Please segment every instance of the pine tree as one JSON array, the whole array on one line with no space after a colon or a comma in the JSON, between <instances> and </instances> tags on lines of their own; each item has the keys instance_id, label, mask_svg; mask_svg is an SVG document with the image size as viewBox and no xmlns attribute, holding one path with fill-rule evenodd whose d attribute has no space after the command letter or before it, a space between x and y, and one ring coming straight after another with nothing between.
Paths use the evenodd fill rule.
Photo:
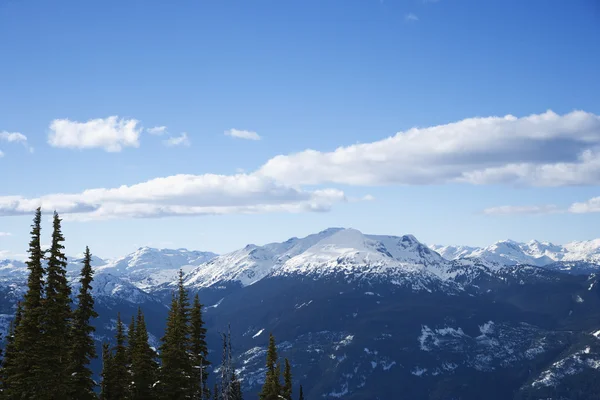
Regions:
<instances>
[{"instance_id":1,"label":"pine tree","mask_svg":"<svg viewBox=\"0 0 600 400\"><path fill-rule=\"evenodd\" d=\"M259 395L260 400L277 400L281 394L280 371L274 335L270 334L269 340L269 344L267 352L266 371L265 382Z\"/></svg>"},{"instance_id":2,"label":"pine tree","mask_svg":"<svg viewBox=\"0 0 600 400\"><path fill-rule=\"evenodd\" d=\"M20 322L15 326L11 351L12 365L5 371L6 375L3 384L5 388L3 394L6 399L29 398L44 398L42 384L44 377L42 367L41 353L43 348L40 339L40 329L43 315L42 306L44 287L44 270L42 264L44 254L41 248L41 209L37 208L33 221L29 246L29 259L27 263L29 272L27 288L22 305L22 314Z\"/></svg>"},{"instance_id":3,"label":"pine tree","mask_svg":"<svg viewBox=\"0 0 600 400\"><path fill-rule=\"evenodd\" d=\"M127 362L128 368L131 368L132 361L132 357L134 350L136 347L136 338L137 338L135 322L135 317L132 315L129 327L128 328L127 345L128 343L127 352Z\"/></svg>"},{"instance_id":4,"label":"pine tree","mask_svg":"<svg viewBox=\"0 0 600 400\"><path fill-rule=\"evenodd\" d=\"M241 388L241 383L234 371L231 376L231 387L232 387L230 400L243 400L243 394Z\"/></svg>"},{"instance_id":5,"label":"pine tree","mask_svg":"<svg viewBox=\"0 0 600 400\"><path fill-rule=\"evenodd\" d=\"M124 325L121 320L120 314L119 312L117 319L116 345L114 348L114 355L111 362L111 373L113 385L111 389L115 399L124 400L129 399L129 384L131 380L128 367L127 358L127 349L125 345L125 340Z\"/></svg>"},{"instance_id":6,"label":"pine tree","mask_svg":"<svg viewBox=\"0 0 600 400\"><path fill-rule=\"evenodd\" d=\"M18 302L15 317L10 323L8 333L6 340L6 344L0 370L0 377L2 384L2 393L6 395L7 387L7 378L10 376L14 376L15 362L15 356L16 358L14 343L16 327L20 324L22 317L22 306L21 302Z\"/></svg>"},{"instance_id":7,"label":"pine tree","mask_svg":"<svg viewBox=\"0 0 600 400\"><path fill-rule=\"evenodd\" d=\"M202 315L202 306L199 300L198 294L195 295L190 315L190 330L192 369L192 399L196 400L207 399L210 397L210 391L207 384L210 362L207 360L208 352L206 340L206 328L204 328L204 323Z\"/></svg>"},{"instance_id":8,"label":"pine tree","mask_svg":"<svg viewBox=\"0 0 600 400\"><path fill-rule=\"evenodd\" d=\"M80 287L78 297L78 304L73 316L73 326L71 334L71 351L70 366L69 370L71 379L68 398L75 400L95 399L94 387L97 386L92 378L92 373L89 367L90 361L97 356L93 337L91 336L95 329L90 322L91 319L99 316L94 310L94 301L91 292L92 288L91 284L93 280L93 272L91 264L91 255L88 247L86 247L80 278Z\"/></svg>"},{"instance_id":9,"label":"pine tree","mask_svg":"<svg viewBox=\"0 0 600 400\"><path fill-rule=\"evenodd\" d=\"M217 383L215 383L213 389L213 400L222 400L220 395L220 391L219 387Z\"/></svg>"},{"instance_id":10,"label":"pine tree","mask_svg":"<svg viewBox=\"0 0 600 400\"><path fill-rule=\"evenodd\" d=\"M287 400L292 400L292 382L291 367L288 359L286 357L285 361L284 374L284 384L282 390L282 396Z\"/></svg>"},{"instance_id":11,"label":"pine tree","mask_svg":"<svg viewBox=\"0 0 600 400\"><path fill-rule=\"evenodd\" d=\"M303 389L302 385L300 385L299 390L299 400L304 400Z\"/></svg>"},{"instance_id":12,"label":"pine tree","mask_svg":"<svg viewBox=\"0 0 600 400\"><path fill-rule=\"evenodd\" d=\"M101 375L102 379L101 383L100 400L117 400L113 393L112 389L114 385L113 368L113 356L108 343L103 343L102 352L102 357L103 367Z\"/></svg>"},{"instance_id":13,"label":"pine tree","mask_svg":"<svg viewBox=\"0 0 600 400\"><path fill-rule=\"evenodd\" d=\"M156 361L156 352L149 346L148 337L144 316L140 308L138 308L137 325L135 332L135 343L131 352L131 366L133 386L131 396L131 400L150 400L158 398L153 387L157 379L157 373L158 365Z\"/></svg>"},{"instance_id":14,"label":"pine tree","mask_svg":"<svg viewBox=\"0 0 600 400\"><path fill-rule=\"evenodd\" d=\"M183 288L183 284L181 276L180 277L177 296L173 295L170 309L167 320L167 325L160 349L161 368L160 369L160 393L162 398L172 400L186 399L190 397L191 393L191 365L190 358L188 354L189 344L189 327L187 324L188 313L185 309L190 307L186 302L187 296Z\"/></svg>"},{"instance_id":15,"label":"pine tree","mask_svg":"<svg viewBox=\"0 0 600 400\"><path fill-rule=\"evenodd\" d=\"M38 356L42 359L44 376L42 381L44 392L39 394L37 398L63 399L67 397L69 382L69 367L70 341L69 336L71 329L71 301L70 297L71 291L66 276L66 257L64 253L64 238L61 231L61 220L55 211L53 219L53 228L52 241L49 253L47 271L46 295L42 303L43 314L42 323L43 334L41 340L44 349Z\"/></svg>"}]
</instances>

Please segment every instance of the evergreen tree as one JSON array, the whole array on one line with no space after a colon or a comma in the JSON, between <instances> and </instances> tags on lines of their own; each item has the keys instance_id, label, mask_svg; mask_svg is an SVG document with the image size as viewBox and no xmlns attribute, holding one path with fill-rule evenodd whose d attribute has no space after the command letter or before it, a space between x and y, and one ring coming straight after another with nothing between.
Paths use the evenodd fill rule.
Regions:
<instances>
[{"instance_id":1,"label":"evergreen tree","mask_svg":"<svg viewBox=\"0 0 600 400\"><path fill-rule=\"evenodd\" d=\"M217 383L215 383L213 389L213 400L222 400L220 394L220 390Z\"/></svg>"},{"instance_id":2,"label":"evergreen tree","mask_svg":"<svg viewBox=\"0 0 600 400\"><path fill-rule=\"evenodd\" d=\"M241 383L234 371L233 373L232 371L231 380L231 386L232 388L231 393L230 400L243 400L243 394L241 388Z\"/></svg>"},{"instance_id":3,"label":"evergreen tree","mask_svg":"<svg viewBox=\"0 0 600 400\"><path fill-rule=\"evenodd\" d=\"M16 357L14 345L15 331L17 326L19 325L22 318L22 306L21 302L18 302L15 317L10 323L4 353L0 370L0 377L2 384L2 393L5 394L7 390L7 377L14 376L15 362L15 357Z\"/></svg>"},{"instance_id":4,"label":"evergreen tree","mask_svg":"<svg viewBox=\"0 0 600 400\"><path fill-rule=\"evenodd\" d=\"M206 328L204 328L204 323L202 315L202 306L199 300L198 294L195 295L190 315L190 331L192 367L192 399L196 400L207 399L210 397L210 391L207 384L210 362L207 360L208 352L206 340Z\"/></svg>"},{"instance_id":5,"label":"evergreen tree","mask_svg":"<svg viewBox=\"0 0 600 400\"><path fill-rule=\"evenodd\" d=\"M12 339L11 354L12 361L5 373L4 390L3 394L6 399L29 398L44 398L42 384L44 377L42 367L41 353L43 348L40 338L40 329L43 315L42 310L42 303L44 287L44 270L42 264L44 254L41 248L41 209L37 208L31 230L31 239L29 245L29 259L27 263L29 273L26 292L24 296L21 312L22 313L20 322L14 326L14 334Z\"/></svg>"},{"instance_id":6,"label":"evergreen tree","mask_svg":"<svg viewBox=\"0 0 600 400\"><path fill-rule=\"evenodd\" d=\"M43 315L42 320L43 333L41 339L43 346L42 352L37 355L43 361L43 378L42 383L44 392L38 394L36 398L65 399L67 395L70 381L69 376L69 367L70 341L69 336L71 328L71 301L70 297L71 291L66 276L66 257L64 253L64 238L61 231L61 220L55 211L53 219L53 230L51 246L49 252L47 271L46 294L45 298L42 302Z\"/></svg>"},{"instance_id":7,"label":"evergreen tree","mask_svg":"<svg viewBox=\"0 0 600 400\"><path fill-rule=\"evenodd\" d=\"M292 380L291 369L290 364L287 358L285 359L284 376L284 384L282 390L282 396L287 400L292 400Z\"/></svg>"},{"instance_id":8,"label":"evergreen tree","mask_svg":"<svg viewBox=\"0 0 600 400\"><path fill-rule=\"evenodd\" d=\"M131 368L132 361L132 357L134 350L136 346L136 340L137 336L136 334L135 317L132 315L129 327L128 328L127 345L128 343L127 352L127 362L128 368Z\"/></svg>"},{"instance_id":9,"label":"evergreen tree","mask_svg":"<svg viewBox=\"0 0 600 400\"><path fill-rule=\"evenodd\" d=\"M111 361L111 371L110 371L112 386L111 391L114 396L114 399L125 400L129 399L129 384L131 380L128 367L127 358L127 349L125 345L125 340L124 325L121 320L120 314L119 312L117 319L116 345L114 348L114 355Z\"/></svg>"},{"instance_id":10,"label":"evergreen tree","mask_svg":"<svg viewBox=\"0 0 600 400\"><path fill-rule=\"evenodd\" d=\"M133 385L131 396L131 400L151 400L157 398L154 388L154 385L157 379L157 373L158 365L156 361L156 352L149 346L148 337L144 316L140 308L138 308L137 326L135 330L135 338L134 345L131 351L131 368Z\"/></svg>"},{"instance_id":11,"label":"evergreen tree","mask_svg":"<svg viewBox=\"0 0 600 400\"><path fill-rule=\"evenodd\" d=\"M259 395L260 400L277 400L281 394L280 371L274 335L270 334L269 340L269 344L267 352L266 371L265 382Z\"/></svg>"},{"instance_id":12,"label":"evergreen tree","mask_svg":"<svg viewBox=\"0 0 600 400\"><path fill-rule=\"evenodd\" d=\"M103 367L101 375L102 378L100 396L100 400L116 400L112 389L114 385L113 368L113 356L110 350L108 343L103 343L102 352L102 357Z\"/></svg>"},{"instance_id":13,"label":"evergreen tree","mask_svg":"<svg viewBox=\"0 0 600 400\"><path fill-rule=\"evenodd\" d=\"M78 297L78 304L73 316L73 325L71 335L71 351L70 368L69 368L71 380L68 398L76 400L96 399L94 388L96 384L92 378L92 373L89 367L90 361L96 357L96 353L93 336L91 336L95 329L90 322L91 319L99 316L94 310L94 301L91 292L92 288L91 284L93 280L93 272L91 264L91 255L88 247L86 247L80 278L80 287Z\"/></svg>"},{"instance_id":14,"label":"evergreen tree","mask_svg":"<svg viewBox=\"0 0 600 400\"><path fill-rule=\"evenodd\" d=\"M304 400L303 389L302 385L300 385L299 390L299 400Z\"/></svg>"},{"instance_id":15,"label":"evergreen tree","mask_svg":"<svg viewBox=\"0 0 600 400\"><path fill-rule=\"evenodd\" d=\"M177 296L173 295L170 309L167 320L167 324L164 336L161 340L160 353L161 364L160 373L160 393L162 398L172 400L186 399L190 397L191 393L191 365L190 358L188 354L189 345L188 338L189 327L186 322L186 300L185 290L183 290L183 283L181 277L180 278ZM183 310L179 309L183 306Z\"/></svg>"}]
</instances>

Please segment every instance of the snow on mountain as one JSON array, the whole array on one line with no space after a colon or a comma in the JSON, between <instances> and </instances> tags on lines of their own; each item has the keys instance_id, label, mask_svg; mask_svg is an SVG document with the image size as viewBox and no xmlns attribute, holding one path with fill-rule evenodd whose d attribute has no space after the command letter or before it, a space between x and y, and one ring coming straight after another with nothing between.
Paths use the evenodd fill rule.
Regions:
<instances>
[{"instance_id":1,"label":"snow on mountain","mask_svg":"<svg viewBox=\"0 0 600 400\"><path fill-rule=\"evenodd\" d=\"M318 242L342 230L342 228L330 228L319 233L311 235L301 239L294 237L282 243L272 243L264 246L248 245L242 249L217 257L191 271L186 280L185 284L194 287L207 287L221 281L238 281L244 286L257 282L282 265L288 260L302 253Z\"/></svg>"},{"instance_id":2,"label":"snow on mountain","mask_svg":"<svg viewBox=\"0 0 600 400\"><path fill-rule=\"evenodd\" d=\"M180 268L185 273L190 271L195 267L217 256L212 252L190 251L186 249L159 249L147 247L141 247L136 251L126 256L106 263L96 268L96 272L99 274L109 273L113 275L122 277L140 289L150 289L159 285L175 281Z\"/></svg>"},{"instance_id":3,"label":"snow on mountain","mask_svg":"<svg viewBox=\"0 0 600 400\"><path fill-rule=\"evenodd\" d=\"M563 246L566 251L564 258L560 261L583 261L600 264L600 239L594 239L594 240L574 242L570 242Z\"/></svg>"},{"instance_id":4,"label":"snow on mountain","mask_svg":"<svg viewBox=\"0 0 600 400\"><path fill-rule=\"evenodd\" d=\"M269 275L276 276L298 274L314 276L322 276L342 273L349 277L360 278L375 276L386 279L391 283L400 284L408 283L414 284L416 288L424 289L430 281L444 281L456 275L459 271L451 272L452 264L422 244L413 235L397 236L366 235L355 229L332 228L300 239L294 238L282 243L272 243L261 247L253 245L249 245L240 250L220 256L196 268L188 274L185 284L194 287L207 287L226 282L237 282L243 286L250 285Z\"/></svg>"},{"instance_id":5,"label":"snow on mountain","mask_svg":"<svg viewBox=\"0 0 600 400\"><path fill-rule=\"evenodd\" d=\"M468 257L472 253L480 248L468 246L448 246L434 245L430 245L429 248L436 252L446 259L451 260Z\"/></svg>"},{"instance_id":6,"label":"snow on mountain","mask_svg":"<svg viewBox=\"0 0 600 400\"><path fill-rule=\"evenodd\" d=\"M483 248L464 246L449 246L431 245L430 248L449 260L472 258L477 258L506 265L527 264L538 266L546 266L558 262L581 262L600 264L600 239L568 243L564 245L556 245L551 243L534 240L524 243L507 240L502 240Z\"/></svg>"}]
</instances>

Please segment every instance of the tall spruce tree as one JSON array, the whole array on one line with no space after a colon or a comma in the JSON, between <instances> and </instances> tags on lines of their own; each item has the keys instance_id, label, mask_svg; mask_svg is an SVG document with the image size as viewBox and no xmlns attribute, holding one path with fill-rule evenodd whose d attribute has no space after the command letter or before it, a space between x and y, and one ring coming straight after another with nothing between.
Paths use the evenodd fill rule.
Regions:
<instances>
[{"instance_id":1,"label":"tall spruce tree","mask_svg":"<svg viewBox=\"0 0 600 400\"><path fill-rule=\"evenodd\" d=\"M112 390L116 399L123 400L129 399L129 385L131 381L128 365L128 359L127 348L125 344L125 329L119 313L117 317L116 338L116 344L114 348L114 355L111 363L112 369L111 374L113 377L113 385Z\"/></svg>"},{"instance_id":2,"label":"tall spruce tree","mask_svg":"<svg viewBox=\"0 0 600 400\"><path fill-rule=\"evenodd\" d=\"M133 352L136 346L136 342L137 336L136 332L135 317L132 315L130 323L128 328L127 345L127 361L128 369L132 370L131 369L132 358Z\"/></svg>"},{"instance_id":3,"label":"tall spruce tree","mask_svg":"<svg viewBox=\"0 0 600 400\"><path fill-rule=\"evenodd\" d=\"M286 357L285 361L284 370L284 384L282 388L282 396L287 400L292 400L292 380L291 367L288 359Z\"/></svg>"},{"instance_id":4,"label":"tall spruce tree","mask_svg":"<svg viewBox=\"0 0 600 400\"><path fill-rule=\"evenodd\" d=\"M42 302L43 313L42 324L43 333L41 340L44 349L38 356L42 359L44 372L43 381L44 393L38 398L66 399L70 382L69 375L69 365L71 322L71 301L70 296L71 292L66 275L67 260L64 251L64 238L61 231L61 220L55 211L53 219L53 229L51 245L49 252L47 270L46 295Z\"/></svg>"},{"instance_id":5,"label":"tall spruce tree","mask_svg":"<svg viewBox=\"0 0 600 400\"><path fill-rule=\"evenodd\" d=\"M92 288L91 284L93 280L93 272L91 264L91 254L88 247L86 247L83 263L80 275L80 285L79 293L77 297L78 301L77 307L73 314L73 325L71 333L71 353L69 370L71 379L68 396L69 399L80 400L95 399L96 395L94 389L96 385L92 377L92 372L89 367L90 361L96 357L96 353L94 341L92 334L95 330L90 320L99 316L94 309L94 300L91 293Z\"/></svg>"},{"instance_id":6,"label":"tall spruce tree","mask_svg":"<svg viewBox=\"0 0 600 400\"><path fill-rule=\"evenodd\" d=\"M157 378L157 373L158 365L156 361L157 354L150 346L148 342L148 334L143 313L139 307L137 318L137 325L135 331L135 339L133 348L131 351L131 361L132 385L131 400L152 400L158 398L154 388Z\"/></svg>"},{"instance_id":7,"label":"tall spruce tree","mask_svg":"<svg viewBox=\"0 0 600 400\"><path fill-rule=\"evenodd\" d=\"M206 340L206 331L202 315L202 306L197 293L194 298L193 304L190 315L190 334L191 346L190 351L192 362L192 399L197 400L208 399L210 396L210 391L207 382L210 363L207 359L208 351Z\"/></svg>"},{"instance_id":8,"label":"tall spruce tree","mask_svg":"<svg viewBox=\"0 0 600 400\"><path fill-rule=\"evenodd\" d=\"M180 276L178 287L177 296L173 294L170 308L167 320L167 324L160 348L160 356L161 364L159 382L160 380L159 390L161 398L171 400L188 399L191 395L191 364L188 352L189 346L189 327L187 323L188 316L186 309L190 307L186 303L187 296L183 287L183 283Z\"/></svg>"},{"instance_id":9,"label":"tall spruce tree","mask_svg":"<svg viewBox=\"0 0 600 400\"><path fill-rule=\"evenodd\" d=\"M15 317L10 323L7 337L6 338L6 345L4 351L0 372L0 377L2 384L2 396L0 398L5 398L7 390L7 378L10 376L14 376L15 358L16 357L14 343L15 333L16 327L20 324L22 317L22 310L23 310L21 302L18 302Z\"/></svg>"},{"instance_id":10,"label":"tall spruce tree","mask_svg":"<svg viewBox=\"0 0 600 400\"><path fill-rule=\"evenodd\" d=\"M100 400L117 400L113 393L114 379L113 373L114 369L112 363L113 365L113 356L108 343L103 343L102 350L102 370L101 377L102 377L100 394L99 396Z\"/></svg>"},{"instance_id":11,"label":"tall spruce tree","mask_svg":"<svg viewBox=\"0 0 600 400\"><path fill-rule=\"evenodd\" d=\"M274 336L271 333L269 339L269 344L267 352L266 371L265 382L259 395L260 400L278 400L280 395L281 395L282 389L280 381L280 368L278 360L276 345Z\"/></svg>"},{"instance_id":12,"label":"tall spruce tree","mask_svg":"<svg viewBox=\"0 0 600 400\"><path fill-rule=\"evenodd\" d=\"M303 388L302 385L300 385L299 390L299 400L304 400Z\"/></svg>"},{"instance_id":13,"label":"tall spruce tree","mask_svg":"<svg viewBox=\"0 0 600 400\"><path fill-rule=\"evenodd\" d=\"M41 248L41 211L39 207L35 213L31 231L31 239L29 243L29 259L27 263L29 274L27 284L27 288L22 305L22 314L20 322L15 326L11 351L12 363L6 371L3 396L7 399L34 398L45 399L43 384L44 378L43 362L40 356L44 345L40 339L43 313L42 306L44 287L44 270L42 264L44 254Z\"/></svg>"}]
</instances>

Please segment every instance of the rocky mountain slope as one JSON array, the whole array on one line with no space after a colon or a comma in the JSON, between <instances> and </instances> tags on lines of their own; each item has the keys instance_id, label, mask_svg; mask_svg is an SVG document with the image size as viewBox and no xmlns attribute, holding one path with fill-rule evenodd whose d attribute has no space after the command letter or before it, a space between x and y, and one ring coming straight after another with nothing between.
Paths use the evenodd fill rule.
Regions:
<instances>
[{"instance_id":1,"label":"rocky mountain slope","mask_svg":"<svg viewBox=\"0 0 600 400\"><path fill-rule=\"evenodd\" d=\"M277 337L280 353L291 360L296 381L304 386L306 398L343 399L513 399L560 399L577 388L582 399L594 390L595 380L588 377L600 371L600 288L596 274L594 241L563 246L534 242L526 244L505 241L485 249L465 248L437 248L439 253L422 244L413 235L395 236L368 235L353 229L332 228L312 235L263 246L252 245L220 256L204 252L142 248L127 256L111 262L96 258L94 292L100 317L96 322L98 343L112 337L117 311L127 320L140 305L146 313L153 344L161 338L168 301L179 269L184 269L186 286L203 300L213 362L219 363L219 334L230 322L238 371L249 399L257 393L264 377L264 361L269 331ZM27 271L23 262L0 261L0 324L7 326L16 300L22 295ZM77 258L69 262L69 276L76 287ZM532 256L535 262L523 262Z\"/></svg>"},{"instance_id":2,"label":"rocky mountain slope","mask_svg":"<svg viewBox=\"0 0 600 400\"><path fill-rule=\"evenodd\" d=\"M568 263L577 262L581 263L600 264L600 239L588 240L590 241L571 242L564 245L557 245L547 242L540 242L535 240L525 243L516 242L511 240L502 240L483 248L464 246L451 246L431 245L430 248L449 260L453 260L461 258L478 258L507 265L524 264L543 266L559 262Z\"/></svg>"}]
</instances>

